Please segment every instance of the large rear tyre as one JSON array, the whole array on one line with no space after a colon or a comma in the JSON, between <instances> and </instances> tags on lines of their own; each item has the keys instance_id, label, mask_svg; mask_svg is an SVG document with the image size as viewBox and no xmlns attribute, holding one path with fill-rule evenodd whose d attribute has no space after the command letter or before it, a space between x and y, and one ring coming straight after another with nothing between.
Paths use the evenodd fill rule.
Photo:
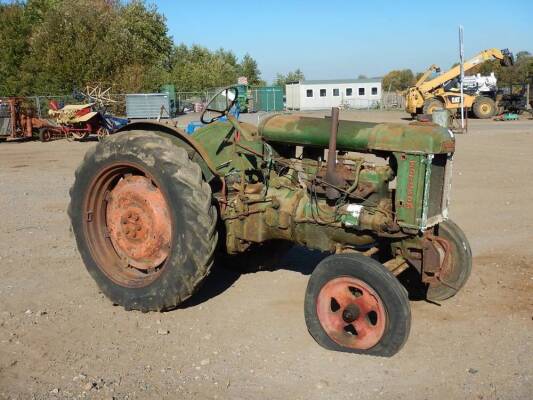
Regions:
<instances>
[{"instance_id":1,"label":"large rear tyre","mask_svg":"<svg viewBox=\"0 0 533 400\"><path fill-rule=\"evenodd\" d=\"M447 269L440 277L440 281L430 284L427 290L426 297L432 301L442 301L452 297L465 285L471 273L472 265L472 252L468 240L460 227L451 220L440 223L437 229L436 235L447 240L451 246L451 260Z\"/></svg>"},{"instance_id":2,"label":"large rear tyre","mask_svg":"<svg viewBox=\"0 0 533 400\"><path fill-rule=\"evenodd\" d=\"M411 317L407 292L397 279L381 264L375 260L360 254L340 254L327 257L318 264L309 281L305 298L305 320L310 333L317 343L326 349L361 354L389 357L395 354L402 348L408 337L410 331Z\"/></svg>"},{"instance_id":3,"label":"large rear tyre","mask_svg":"<svg viewBox=\"0 0 533 400\"><path fill-rule=\"evenodd\" d=\"M473 112L476 117L480 119L487 119L493 117L496 113L497 108L494 100L488 97L481 96L476 99L473 108Z\"/></svg>"},{"instance_id":4,"label":"large rear tyre","mask_svg":"<svg viewBox=\"0 0 533 400\"><path fill-rule=\"evenodd\" d=\"M436 98L432 98L425 101L423 105L423 114L427 115L431 115L436 109L440 109L444 108L444 103Z\"/></svg>"},{"instance_id":5,"label":"large rear tyre","mask_svg":"<svg viewBox=\"0 0 533 400\"><path fill-rule=\"evenodd\" d=\"M108 137L87 153L83 162L76 172L75 182L70 191L71 201L68 210L79 251L88 271L104 294L113 302L131 310L151 311L172 309L191 296L210 270L217 241L216 223L218 214L212 202L211 189L203 179L199 165L190 160L185 149L177 146L164 134L145 131L130 131Z\"/></svg>"}]
</instances>

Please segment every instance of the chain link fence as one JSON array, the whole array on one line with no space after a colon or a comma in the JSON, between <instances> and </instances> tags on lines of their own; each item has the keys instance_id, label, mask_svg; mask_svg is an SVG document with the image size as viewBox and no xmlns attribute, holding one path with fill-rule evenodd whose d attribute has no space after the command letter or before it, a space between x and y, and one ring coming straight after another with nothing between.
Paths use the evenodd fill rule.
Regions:
<instances>
[{"instance_id":1,"label":"chain link fence","mask_svg":"<svg viewBox=\"0 0 533 400\"><path fill-rule=\"evenodd\" d=\"M394 92L383 92L381 100L352 99L344 99L340 107L344 109L387 110L401 110L405 109L405 98L402 94ZM88 101L82 96L73 94L71 95L39 96L33 96L25 97L27 107L32 109L33 115L39 118L49 118L50 102L55 101L59 107L70 104L80 104ZM176 105L175 109L177 114L184 114L190 112L201 112L207 103L221 88L212 88L202 91L188 91L176 92ZM109 96L113 100L99 111L111 114L117 116L126 116L126 104L125 100L126 94L114 94ZM252 88L249 94L253 97L254 90Z\"/></svg>"}]
</instances>

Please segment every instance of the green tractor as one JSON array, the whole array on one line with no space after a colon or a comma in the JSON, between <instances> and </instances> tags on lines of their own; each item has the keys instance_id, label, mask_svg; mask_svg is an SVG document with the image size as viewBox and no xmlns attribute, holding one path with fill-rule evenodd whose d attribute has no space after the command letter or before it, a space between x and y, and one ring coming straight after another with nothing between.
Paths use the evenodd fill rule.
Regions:
<instances>
[{"instance_id":1,"label":"green tractor","mask_svg":"<svg viewBox=\"0 0 533 400\"><path fill-rule=\"evenodd\" d=\"M263 120L258 127L238 121L228 112L237 100L238 90L229 86L211 100L200 119L207 125L190 136L172 125L153 122L133 122L90 150L76 172L69 212L79 251L90 274L107 297L127 310L157 311L175 308L194 293L208 274L216 258L239 257L245 261L252 252L275 244L292 243L331 253L317 265L309 280L304 302L305 319L309 332L320 345L328 349L390 357L401 349L409 334L411 318L408 293L398 276L408 269L428 300L438 302L455 295L465 283L471 271L471 251L464 232L448 218L451 171L455 142L452 132L430 123L414 122L408 125L339 121L339 111L334 107L331 117L317 118L286 114L272 115Z\"/></svg>"}]
</instances>

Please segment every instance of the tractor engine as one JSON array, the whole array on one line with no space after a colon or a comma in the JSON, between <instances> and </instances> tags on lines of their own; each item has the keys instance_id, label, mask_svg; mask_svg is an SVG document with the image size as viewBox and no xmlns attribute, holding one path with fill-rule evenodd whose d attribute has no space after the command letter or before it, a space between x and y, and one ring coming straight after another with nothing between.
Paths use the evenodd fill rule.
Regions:
<instances>
[{"instance_id":1,"label":"tractor engine","mask_svg":"<svg viewBox=\"0 0 533 400\"><path fill-rule=\"evenodd\" d=\"M263 121L257 134L263 139L260 150L241 140L234 145L240 149L241 155L260 167L262 174L237 173L226 175L226 193L221 212L226 228L226 246L229 253L243 252L252 244L275 239L284 239L319 250L336 252L370 247L381 238L398 239L416 235L446 219L452 155L455 141L449 132L432 124L388 125L338 120L338 109L333 109L332 118L313 118L291 115L275 115Z\"/></svg>"}]
</instances>

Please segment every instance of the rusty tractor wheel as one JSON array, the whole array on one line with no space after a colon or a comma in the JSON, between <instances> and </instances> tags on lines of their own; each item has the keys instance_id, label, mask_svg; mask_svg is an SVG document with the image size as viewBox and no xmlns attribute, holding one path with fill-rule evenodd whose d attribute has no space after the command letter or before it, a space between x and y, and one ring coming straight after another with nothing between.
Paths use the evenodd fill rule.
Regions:
<instances>
[{"instance_id":1,"label":"rusty tractor wheel","mask_svg":"<svg viewBox=\"0 0 533 400\"><path fill-rule=\"evenodd\" d=\"M423 114L430 115L432 114L434 110L440 108L444 108L444 103L436 98L432 98L425 101L423 107Z\"/></svg>"},{"instance_id":2,"label":"rusty tractor wheel","mask_svg":"<svg viewBox=\"0 0 533 400\"><path fill-rule=\"evenodd\" d=\"M50 130L47 128L42 128L40 129L39 130L39 140L42 142L46 142L50 141L52 136Z\"/></svg>"},{"instance_id":3,"label":"rusty tractor wheel","mask_svg":"<svg viewBox=\"0 0 533 400\"><path fill-rule=\"evenodd\" d=\"M450 246L450 250L449 261L446 268L440 276L440 280L429 285L426 294L427 299L434 301L443 301L453 296L464 286L470 275L472 267L472 252L468 240L462 230L451 219L439 224L436 232L437 236L446 239Z\"/></svg>"},{"instance_id":4,"label":"rusty tractor wheel","mask_svg":"<svg viewBox=\"0 0 533 400\"><path fill-rule=\"evenodd\" d=\"M87 153L82 164L77 170L74 184L71 189L71 199L69 213L78 248L88 271L105 295L115 303L123 306L128 310L154 311L172 309L192 295L209 272L217 242L216 222L217 212L212 202L211 189L203 179L199 165L189 159L186 150L176 145L166 134L143 131L130 131L108 137Z\"/></svg>"},{"instance_id":5,"label":"rusty tractor wheel","mask_svg":"<svg viewBox=\"0 0 533 400\"><path fill-rule=\"evenodd\" d=\"M483 96L481 96L476 99L474 104L472 110L477 119L485 119L493 117L496 113L497 108L495 103L493 99Z\"/></svg>"},{"instance_id":6,"label":"rusty tractor wheel","mask_svg":"<svg viewBox=\"0 0 533 400\"><path fill-rule=\"evenodd\" d=\"M318 264L309 281L305 298L305 319L309 332L319 345L327 349L353 353L390 357L401 349L408 338L411 320L410 309L407 292L393 274L377 261L363 255L354 253L333 255L326 258Z\"/></svg>"}]
</instances>

